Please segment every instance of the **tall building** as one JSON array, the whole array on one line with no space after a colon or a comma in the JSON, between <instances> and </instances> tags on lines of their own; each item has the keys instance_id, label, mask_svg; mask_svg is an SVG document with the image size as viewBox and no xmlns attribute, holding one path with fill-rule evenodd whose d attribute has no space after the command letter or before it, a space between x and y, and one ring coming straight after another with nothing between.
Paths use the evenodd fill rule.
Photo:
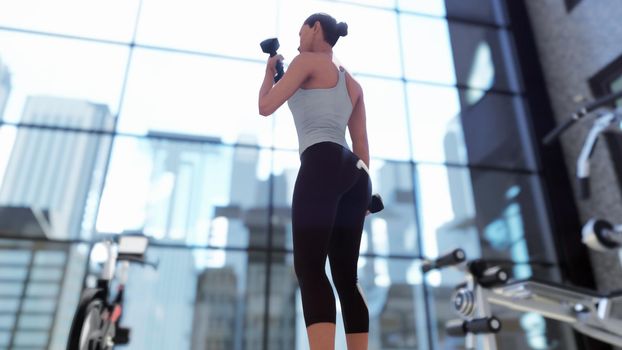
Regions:
<instances>
[{"instance_id":1,"label":"tall building","mask_svg":"<svg viewBox=\"0 0 622 350\"><path fill-rule=\"evenodd\" d=\"M7 66L5 65L0 56L0 120L2 120L3 116L11 89L11 78L9 70Z\"/></svg>"},{"instance_id":2,"label":"tall building","mask_svg":"<svg viewBox=\"0 0 622 350\"><path fill-rule=\"evenodd\" d=\"M193 344L199 349L206 347L217 349L223 344L232 349L241 350L262 349L263 345L264 327L268 326L270 330L268 342L268 349L293 349L295 345L295 335L296 315L294 302L296 286L293 270L287 261L286 254L273 254L271 261L267 261L267 253L258 251L251 251L246 254L227 253L223 259L221 268L207 268L200 278L195 313L195 322L193 330ZM229 194L229 204L215 207L214 219L227 221L227 244L234 246L266 247L270 234L272 238L272 247L280 251L286 247L287 228L291 220L290 208L286 204L287 180L285 175L273 177L272 188L269 180L261 181L255 177L259 166L259 152L256 148L237 147L233 152L231 172L230 176L232 180ZM222 285L218 286L212 281L233 272L236 279L236 289L230 294L236 298L215 297L224 293ZM213 322L229 324L235 332L223 334ZM270 263L270 296L266 296L267 271ZM273 208L268 207L269 191L273 191ZM265 310L266 297L270 297L270 310ZM269 326L264 324L267 314ZM272 220L268 219L272 212Z\"/></svg>"},{"instance_id":3,"label":"tall building","mask_svg":"<svg viewBox=\"0 0 622 350\"><path fill-rule=\"evenodd\" d=\"M98 135L58 130L46 130L23 127L18 130L6 169L4 180L0 188L0 211L7 213L21 213L3 220L3 226L16 228L9 234L20 235L31 235L35 232L48 238L67 239L80 237L84 211L88 198L98 191L110 145L110 138ZM49 245L30 256L30 262L24 266L28 278L18 282L26 292L15 310L15 324L11 333L12 345L30 344L37 339L53 348L64 347L82 283L74 277L82 274L86 258L84 253L62 245ZM96 129L110 131L114 120L107 106L86 101L48 96L32 96L27 99L21 119L23 123L72 128ZM6 99L10 82L7 71L0 63L0 111ZM50 267L46 278L36 277L41 275L40 266ZM37 330L37 334L27 331L34 326ZM23 340L25 335L31 340ZM39 314L34 319L32 314Z\"/></svg>"},{"instance_id":4,"label":"tall building","mask_svg":"<svg viewBox=\"0 0 622 350\"><path fill-rule=\"evenodd\" d=\"M160 193L159 188L171 188L163 195L158 195L154 198L148 198L144 228L145 233L159 239L181 243L196 244L203 244L206 236L206 215L213 207L213 200L221 191L222 184L206 180L215 174L213 170L223 159L223 153L222 148L213 146L212 143L220 143L220 138L187 135L156 131L150 131L147 135L151 140L149 145L152 156L151 193Z\"/></svg>"},{"instance_id":5,"label":"tall building","mask_svg":"<svg viewBox=\"0 0 622 350\"><path fill-rule=\"evenodd\" d=\"M130 269L130 279L126 287L126 301L124 315L121 323L131 329L129 349L137 350L151 350L190 349L193 330L193 315L195 311L195 293L197 289L197 280L194 257L191 250L183 249L164 249L157 247L148 247L147 258L159 262L157 270L137 266Z\"/></svg>"},{"instance_id":6,"label":"tall building","mask_svg":"<svg viewBox=\"0 0 622 350\"><path fill-rule=\"evenodd\" d=\"M64 239L79 237L86 203L89 195L99 190L111 141L110 137L92 134L69 131L40 129L23 127L18 130L0 190L0 206L11 207L27 207L47 211L51 227L47 234L49 238ZM114 119L107 106L80 100L48 96L31 96L26 100L21 119L21 123L60 127L112 131Z\"/></svg>"},{"instance_id":7,"label":"tall building","mask_svg":"<svg viewBox=\"0 0 622 350\"><path fill-rule=\"evenodd\" d=\"M149 248L148 258L160 261L157 271L144 270L133 275L126 289L127 311L123 323L132 330L131 349L157 349L188 348L199 349L204 335L197 332L197 327L214 327L212 315L205 310L213 299L222 296L205 286L227 273L218 269L207 270L197 277L197 266L205 265L204 251L173 250ZM220 191L218 184L205 180L214 174L209 169L219 168L218 162L222 161L222 148L211 145L221 140L215 138L156 131L149 131L147 135L149 139L146 152L151 155L150 193L152 197L146 198L145 209L146 214L142 232L162 242L182 244L204 244L208 234L206 223L213 206L212 200ZM224 318L217 312L215 317ZM219 343L217 338L211 345Z\"/></svg>"},{"instance_id":8,"label":"tall building","mask_svg":"<svg viewBox=\"0 0 622 350\"><path fill-rule=\"evenodd\" d=\"M237 297L238 285L235 271L229 267L222 268L206 268L199 276L197 286L196 300L194 314L192 341L192 350L226 350L233 349L235 340L237 310L238 306Z\"/></svg>"}]
</instances>

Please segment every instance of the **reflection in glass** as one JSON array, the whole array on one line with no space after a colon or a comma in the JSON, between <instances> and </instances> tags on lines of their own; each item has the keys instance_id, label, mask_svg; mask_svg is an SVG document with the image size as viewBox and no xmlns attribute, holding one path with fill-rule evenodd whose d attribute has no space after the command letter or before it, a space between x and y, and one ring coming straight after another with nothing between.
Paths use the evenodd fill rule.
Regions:
<instances>
[{"instance_id":1,"label":"reflection in glass","mask_svg":"<svg viewBox=\"0 0 622 350\"><path fill-rule=\"evenodd\" d=\"M441 17L445 16L445 7L444 0L398 0L397 3L400 10L404 11Z\"/></svg>"},{"instance_id":2,"label":"reflection in glass","mask_svg":"<svg viewBox=\"0 0 622 350\"><path fill-rule=\"evenodd\" d=\"M498 167L510 169L528 169L532 171L537 171L538 165L533 148L535 143L530 133L530 126L524 99L518 97L490 92L486 92L473 104L467 103L469 90L460 90L460 96L462 107L460 117L469 164Z\"/></svg>"},{"instance_id":3,"label":"reflection in glass","mask_svg":"<svg viewBox=\"0 0 622 350\"><path fill-rule=\"evenodd\" d=\"M363 88L365 99L368 137L370 153L373 158L400 160L406 160L410 159L410 149L407 122L406 110L404 102L404 86L402 82L376 78L361 77L357 79Z\"/></svg>"},{"instance_id":4,"label":"reflection in glass","mask_svg":"<svg viewBox=\"0 0 622 350\"><path fill-rule=\"evenodd\" d=\"M68 125L62 116L67 114L65 110L55 111L51 105L48 109L49 114L61 114L57 119L42 121L32 117L30 121L23 120L24 114L28 113L27 106L31 98L38 99L44 98L77 101L89 104L106 106L113 117L117 114L119 99L128 58L129 48L124 46L73 40L15 32L0 31L0 72L6 69L0 76L0 85L4 81L5 87L0 89L0 103L2 99L3 89L8 92L8 99L2 120L13 122L19 121L71 127L82 127L95 128L96 126L89 122ZM6 74L9 78L8 90L5 81L1 76ZM0 112L4 108L0 104Z\"/></svg>"},{"instance_id":5,"label":"reflection in glass","mask_svg":"<svg viewBox=\"0 0 622 350\"><path fill-rule=\"evenodd\" d=\"M134 133L146 134L151 131L162 131L218 138L225 143L247 143L270 147L272 139L271 131L272 121L259 115L257 105L257 91L266 69L260 64L207 57L196 56L142 49L137 49L133 55L124 101L119 122L119 130Z\"/></svg>"},{"instance_id":6,"label":"reflection in glass","mask_svg":"<svg viewBox=\"0 0 622 350\"><path fill-rule=\"evenodd\" d=\"M444 19L431 18L407 14L401 14L399 19L400 23L401 41L403 55L404 69L404 76L408 79L419 81L425 81L452 85L456 83L456 76L454 66L455 60L453 55L448 23Z\"/></svg>"},{"instance_id":7,"label":"reflection in glass","mask_svg":"<svg viewBox=\"0 0 622 350\"><path fill-rule=\"evenodd\" d=\"M158 240L197 245L246 247L251 246L264 246L267 239L269 185L267 176L270 162L269 151L246 147L232 147L212 144L216 139L152 131L145 140L121 137L116 138L106 183L99 210L97 230L103 232L142 231Z\"/></svg>"},{"instance_id":8,"label":"reflection in glass","mask_svg":"<svg viewBox=\"0 0 622 350\"><path fill-rule=\"evenodd\" d=\"M454 164L489 166L513 169L524 169L537 170L537 162L533 155L533 142L529 132L530 128L523 99L487 91L481 95L479 90L467 90L422 84L409 83L408 88L408 96L411 134L413 145L412 150L414 160L421 162L443 162ZM477 94L476 101L471 104L468 100Z\"/></svg>"},{"instance_id":9,"label":"reflection in glass","mask_svg":"<svg viewBox=\"0 0 622 350\"><path fill-rule=\"evenodd\" d=\"M453 57L456 79L458 84L472 88L485 90L492 88L515 92L520 92L522 89L515 66L514 51L508 32L504 30L491 29L487 27L459 23L449 22L448 27L449 42L451 43L451 53Z\"/></svg>"},{"instance_id":10,"label":"reflection in glass","mask_svg":"<svg viewBox=\"0 0 622 350\"><path fill-rule=\"evenodd\" d=\"M215 250L178 248L163 248L151 246L147 252L147 260L159 262L157 270L131 265L129 279L125 290L126 306L122 323L132 330L132 338L127 348L136 349L237 349L254 349L261 345L263 337L266 275L266 253L251 253L227 251L220 266L207 266L201 256L213 254ZM98 273L98 267L93 265L91 273Z\"/></svg>"},{"instance_id":11,"label":"reflection in glass","mask_svg":"<svg viewBox=\"0 0 622 350\"><path fill-rule=\"evenodd\" d=\"M417 169L418 189L421 200L420 205L425 255L432 256L444 253L456 248L463 248L469 258L510 259L514 261L525 261L529 259L551 260L555 255L551 240L547 232L549 223L538 214L543 206L539 181L536 176L510 173L431 165L418 165ZM527 270L523 267L514 269L514 276L521 278L529 277L535 272Z\"/></svg>"},{"instance_id":12,"label":"reflection in glass","mask_svg":"<svg viewBox=\"0 0 622 350\"><path fill-rule=\"evenodd\" d=\"M0 239L0 314L0 326L6 332L5 341L0 341L1 345L49 347L54 348L65 348L68 333L82 287L81 283L88 252L87 246L83 244L71 245L67 244L18 241Z\"/></svg>"},{"instance_id":13,"label":"reflection in glass","mask_svg":"<svg viewBox=\"0 0 622 350\"><path fill-rule=\"evenodd\" d=\"M413 141L412 155L416 161L449 162L465 164L467 160L466 150L460 117L460 103L458 91L454 88L411 83L407 86L411 137Z\"/></svg>"},{"instance_id":14,"label":"reflection in glass","mask_svg":"<svg viewBox=\"0 0 622 350\"><path fill-rule=\"evenodd\" d=\"M508 19L506 12L505 14L504 2L499 0L474 0L467 2L460 0L445 0L445 5L447 17L456 18L487 23L502 25L507 24Z\"/></svg>"},{"instance_id":15,"label":"reflection in glass","mask_svg":"<svg viewBox=\"0 0 622 350\"><path fill-rule=\"evenodd\" d=\"M90 231L89 224L93 219L91 209L99 193L105 165L110 147L110 136L64 131L56 131L25 127L17 129L3 129L2 133L9 136L12 143L7 143L2 156L5 160L0 168L2 172L0 187L0 229L7 234L32 237L63 239L80 237L82 231ZM81 101L52 98L37 98L33 97L28 100L24 119L45 122L53 122L58 120L71 126L79 125L102 129L110 129L113 119L105 106L91 104Z\"/></svg>"},{"instance_id":16,"label":"reflection in glass","mask_svg":"<svg viewBox=\"0 0 622 350\"><path fill-rule=\"evenodd\" d=\"M404 73L406 78L420 82L431 82L446 85L452 85L457 84L471 88L485 90L493 88L517 92L521 91L521 86L515 66L514 49L507 31L478 26L407 14L401 14L400 20L404 61Z\"/></svg>"}]
</instances>

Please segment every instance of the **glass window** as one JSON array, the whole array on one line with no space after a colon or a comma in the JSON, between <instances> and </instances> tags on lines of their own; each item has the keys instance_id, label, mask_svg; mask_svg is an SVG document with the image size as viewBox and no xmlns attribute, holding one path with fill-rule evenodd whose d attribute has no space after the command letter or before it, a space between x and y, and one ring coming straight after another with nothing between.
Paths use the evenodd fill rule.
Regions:
<instances>
[{"instance_id":1,"label":"glass window","mask_svg":"<svg viewBox=\"0 0 622 350\"><path fill-rule=\"evenodd\" d=\"M48 329L52 327L53 318L49 315L42 316L36 315L22 315L20 318L18 328L27 328L34 329L32 328L41 329Z\"/></svg>"},{"instance_id":2,"label":"glass window","mask_svg":"<svg viewBox=\"0 0 622 350\"><path fill-rule=\"evenodd\" d=\"M457 83L463 86L486 90L493 88L507 91L518 92L523 90L516 70L514 49L508 32L504 30L491 29L491 28L453 22L449 22L448 30Z\"/></svg>"},{"instance_id":3,"label":"glass window","mask_svg":"<svg viewBox=\"0 0 622 350\"><path fill-rule=\"evenodd\" d=\"M15 322L15 318L16 317L12 316L2 315L4 316L0 316L0 328L5 329L9 329L13 327ZM2 342L0 341L0 343L4 343Z\"/></svg>"},{"instance_id":4,"label":"glass window","mask_svg":"<svg viewBox=\"0 0 622 350\"><path fill-rule=\"evenodd\" d=\"M70 0L39 1L35 0L14 0L12 1L1 1L0 6L0 26L72 35L76 36L110 40L130 42L133 34L140 0L118 0L85 2Z\"/></svg>"},{"instance_id":5,"label":"glass window","mask_svg":"<svg viewBox=\"0 0 622 350\"><path fill-rule=\"evenodd\" d=\"M0 31L0 71L5 67L8 78L8 98L3 117L4 121L36 124L55 125L73 128L104 129L108 130L112 127L109 123L97 124L104 121L91 116L107 114L114 117L118 111L119 100L128 58L129 48L123 46L89 42L14 32ZM4 109L0 105L0 113Z\"/></svg>"},{"instance_id":6,"label":"glass window","mask_svg":"<svg viewBox=\"0 0 622 350\"><path fill-rule=\"evenodd\" d=\"M7 270L25 276L30 273L29 279L21 278L12 283L16 291L25 291L24 299L7 298L6 291L0 301L0 310L5 314L0 319L0 328L4 323L9 323L6 327L16 327L13 334L13 342L23 344L46 344L52 348L64 348L82 288L82 280L88 254L88 248L86 244L73 244L57 243L38 241L35 246L31 242L24 240L15 241L9 240L0 240L0 256L11 256L11 252L27 253L33 256L33 265L17 266L3 265ZM55 270L64 270L64 274L51 274L43 280L32 281L44 270L50 270L53 265Z\"/></svg>"},{"instance_id":7,"label":"glass window","mask_svg":"<svg viewBox=\"0 0 622 350\"><path fill-rule=\"evenodd\" d=\"M284 1L280 3L279 31L282 53L286 60L290 60L296 55L299 44L299 30L306 19L312 14L318 12L325 12L334 17L338 22L342 21L348 23L348 35L339 39L334 50L335 58L349 70L355 73L362 73L392 77L398 77L402 76L399 54L398 30L395 12L320 0L306 0L302 1Z\"/></svg>"},{"instance_id":8,"label":"glass window","mask_svg":"<svg viewBox=\"0 0 622 350\"><path fill-rule=\"evenodd\" d=\"M27 346L44 346L47 344L49 335L47 332L37 331L19 331L15 333L14 343L16 347Z\"/></svg>"},{"instance_id":9,"label":"glass window","mask_svg":"<svg viewBox=\"0 0 622 350\"><path fill-rule=\"evenodd\" d=\"M6 346L8 347L11 337L11 333L7 331L0 331L0 345Z\"/></svg>"},{"instance_id":10,"label":"glass window","mask_svg":"<svg viewBox=\"0 0 622 350\"><path fill-rule=\"evenodd\" d=\"M270 157L269 151L254 148L222 146L210 144L208 139L198 139L185 141L164 139L176 135L152 133L148 139L118 137L115 142L105 188L102 197L97 220L97 230L101 232L116 232L141 230L159 240L169 242L228 247L264 246L267 241L266 233L268 216L268 180Z\"/></svg>"},{"instance_id":11,"label":"glass window","mask_svg":"<svg viewBox=\"0 0 622 350\"><path fill-rule=\"evenodd\" d=\"M233 344L246 344L241 348L249 348L262 343L263 334L266 276L266 253L254 252L250 253L220 250L200 249L175 249L150 247L146 258L160 262L157 270L131 266L129 274L130 278L125 291L124 324L132 330L132 348L143 349L196 349L235 348Z\"/></svg>"},{"instance_id":12,"label":"glass window","mask_svg":"<svg viewBox=\"0 0 622 350\"><path fill-rule=\"evenodd\" d=\"M494 24L502 25L507 24L508 20L507 15L505 12L503 1L497 0L478 0L466 2L461 0L445 0L445 5L447 17Z\"/></svg>"},{"instance_id":13,"label":"glass window","mask_svg":"<svg viewBox=\"0 0 622 350\"><path fill-rule=\"evenodd\" d=\"M357 79L362 86L364 93L367 121L367 126L370 154L373 158L377 158L397 160L407 160L411 158L410 151L404 93L404 86L402 82L394 80L388 80L376 78L361 77Z\"/></svg>"},{"instance_id":14,"label":"glass window","mask_svg":"<svg viewBox=\"0 0 622 350\"><path fill-rule=\"evenodd\" d=\"M471 89L467 90L421 84L409 83L408 88L408 104L410 116L410 127L413 144L413 159L422 162L444 162L454 164L467 164L498 167L513 169L525 169L536 170L538 166L533 151L533 141L530 135L531 126L526 115L527 111L523 98Z\"/></svg>"},{"instance_id":15,"label":"glass window","mask_svg":"<svg viewBox=\"0 0 622 350\"><path fill-rule=\"evenodd\" d=\"M416 13L423 14L440 17L445 17L445 9L444 0L397 0L398 7L402 11L406 11Z\"/></svg>"},{"instance_id":16,"label":"glass window","mask_svg":"<svg viewBox=\"0 0 622 350\"><path fill-rule=\"evenodd\" d=\"M450 85L458 84L465 86L486 90L492 88L515 91L521 90L514 64L514 52L507 32L490 28L445 21L445 20L406 14L400 15L405 74L407 79Z\"/></svg>"},{"instance_id":17,"label":"glass window","mask_svg":"<svg viewBox=\"0 0 622 350\"><path fill-rule=\"evenodd\" d=\"M367 216L361 246L361 254L371 254L383 256L418 256L419 249L417 224L415 218L412 165L408 163L383 161L373 159L371 168L372 192L380 194L386 207L383 211Z\"/></svg>"},{"instance_id":18,"label":"glass window","mask_svg":"<svg viewBox=\"0 0 622 350\"><path fill-rule=\"evenodd\" d=\"M265 68L260 64L234 60L188 55L144 49L138 49L134 52L118 130L143 134L155 131L163 131L191 135L209 136L218 142L256 144L266 147L271 145L272 120L259 116L257 104L257 94L264 75Z\"/></svg>"},{"instance_id":19,"label":"glass window","mask_svg":"<svg viewBox=\"0 0 622 350\"><path fill-rule=\"evenodd\" d=\"M355 4L357 5L368 6L376 8L380 8L393 9L395 6L395 0L327 0L337 3Z\"/></svg>"},{"instance_id":20,"label":"glass window","mask_svg":"<svg viewBox=\"0 0 622 350\"><path fill-rule=\"evenodd\" d=\"M452 47L448 24L445 20L414 15L407 14L403 14L399 17L400 22L401 42L403 53L404 74L407 79L433 82L451 85L456 84L456 76L454 66L454 57L452 54Z\"/></svg>"},{"instance_id":21,"label":"glass window","mask_svg":"<svg viewBox=\"0 0 622 350\"><path fill-rule=\"evenodd\" d=\"M23 287L22 283L12 282L0 282L0 295L13 297L17 297L21 295L23 288Z\"/></svg>"},{"instance_id":22,"label":"glass window","mask_svg":"<svg viewBox=\"0 0 622 350\"><path fill-rule=\"evenodd\" d=\"M469 164L517 169L525 169L536 171L538 166L533 147L535 143L531 136L531 127L524 99L514 96L489 92L484 93L478 90L460 90L460 96L462 103L462 108L460 115Z\"/></svg>"},{"instance_id":23,"label":"glass window","mask_svg":"<svg viewBox=\"0 0 622 350\"><path fill-rule=\"evenodd\" d=\"M4 233L23 236L65 239L78 237L82 228L84 210L93 206L93 194L100 191L102 176L110 146L110 137L92 134L63 131L54 131L22 127L16 132L5 158L2 180L0 184L0 213L4 218L1 225ZM92 119L109 120L109 115L95 114Z\"/></svg>"},{"instance_id":24,"label":"glass window","mask_svg":"<svg viewBox=\"0 0 622 350\"><path fill-rule=\"evenodd\" d=\"M540 182L537 176L505 172L487 171L456 167L446 167L438 165L417 165L417 188L420 198L419 212L421 219L423 250L426 256L437 256L459 247L464 249L469 258L510 259L514 261L526 261L530 259L552 260L556 256L550 236L549 227L550 223L542 215L545 211ZM513 274L523 278L530 277L533 272L518 267Z\"/></svg>"},{"instance_id":25,"label":"glass window","mask_svg":"<svg viewBox=\"0 0 622 350\"><path fill-rule=\"evenodd\" d=\"M409 83L407 87L411 137L413 141L412 152L413 157L416 161L457 162L465 164L467 161L466 148L460 118L460 103L458 90L454 88L420 84Z\"/></svg>"},{"instance_id":26,"label":"glass window","mask_svg":"<svg viewBox=\"0 0 622 350\"><path fill-rule=\"evenodd\" d=\"M276 23L279 13L286 14L277 9L276 0L258 1L217 1L179 0L174 2L162 0L143 1L136 39L140 44L197 51L236 57L263 59L265 55L261 50L259 45L262 40L276 36ZM245 76L238 73L227 70L231 76ZM298 28L294 28L292 34L297 34Z\"/></svg>"},{"instance_id":27,"label":"glass window","mask_svg":"<svg viewBox=\"0 0 622 350\"><path fill-rule=\"evenodd\" d=\"M502 2L498 0L476 0L467 2L460 0L398 0L399 9L403 11L439 17L447 17L453 19L458 19L474 21L485 23L502 25L507 23L508 19Z\"/></svg>"}]
</instances>

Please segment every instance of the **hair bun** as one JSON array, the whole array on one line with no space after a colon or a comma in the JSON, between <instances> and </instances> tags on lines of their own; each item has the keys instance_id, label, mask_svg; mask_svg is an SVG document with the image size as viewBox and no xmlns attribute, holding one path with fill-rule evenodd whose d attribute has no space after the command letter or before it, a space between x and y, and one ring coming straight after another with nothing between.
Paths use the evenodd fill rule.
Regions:
<instances>
[{"instance_id":1,"label":"hair bun","mask_svg":"<svg viewBox=\"0 0 622 350\"><path fill-rule=\"evenodd\" d=\"M342 37L347 35L348 33L348 25L344 22L339 22L337 25L337 34Z\"/></svg>"}]
</instances>

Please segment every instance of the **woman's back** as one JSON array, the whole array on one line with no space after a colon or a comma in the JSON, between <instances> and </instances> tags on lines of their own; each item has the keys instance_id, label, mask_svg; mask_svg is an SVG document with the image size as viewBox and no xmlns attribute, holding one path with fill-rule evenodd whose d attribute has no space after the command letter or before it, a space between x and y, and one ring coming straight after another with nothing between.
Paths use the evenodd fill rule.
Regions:
<instances>
[{"instance_id":1,"label":"woman's back","mask_svg":"<svg viewBox=\"0 0 622 350\"><path fill-rule=\"evenodd\" d=\"M299 142L299 151L301 155L306 148L316 143L327 141L334 142L349 148L345 139L345 131L353 109L351 98L347 86L347 74L342 67L338 68L330 61L328 65L321 65L315 80L311 79L307 84L303 84L288 100L289 107L293 115ZM331 86L326 82L331 80L333 74L337 74L337 82ZM312 87L314 86L328 86L326 87Z\"/></svg>"}]
</instances>

